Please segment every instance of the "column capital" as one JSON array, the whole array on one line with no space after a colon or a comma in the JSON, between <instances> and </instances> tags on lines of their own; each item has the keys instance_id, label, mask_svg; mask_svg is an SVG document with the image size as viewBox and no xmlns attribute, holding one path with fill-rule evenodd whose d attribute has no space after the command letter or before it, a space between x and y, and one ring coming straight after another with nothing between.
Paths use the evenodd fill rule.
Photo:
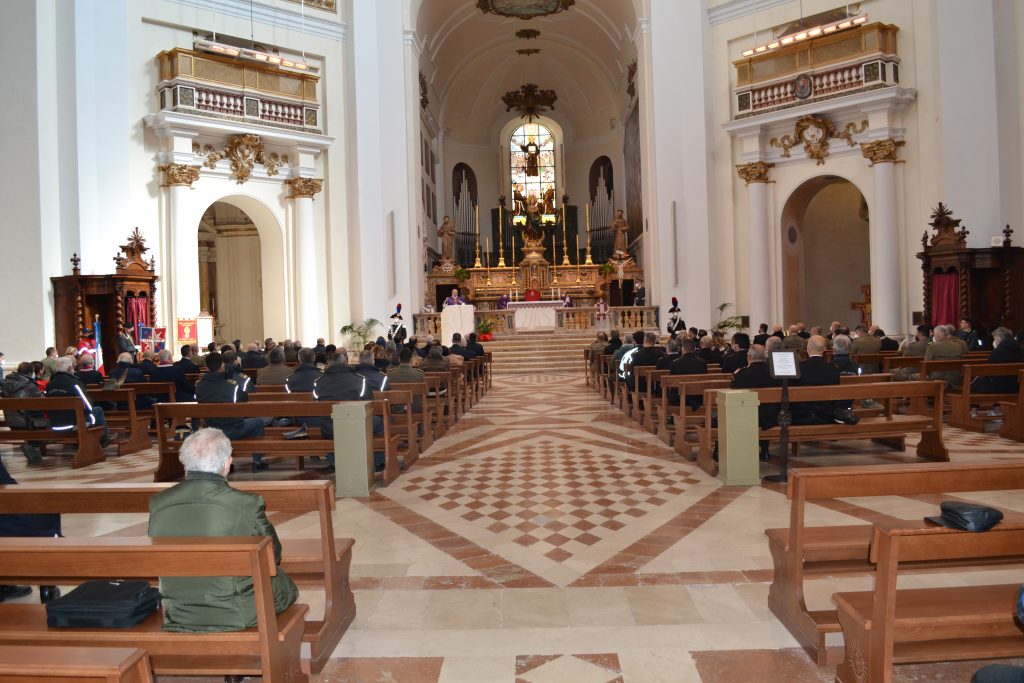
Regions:
<instances>
[{"instance_id":1,"label":"column capital","mask_svg":"<svg viewBox=\"0 0 1024 683\"><path fill-rule=\"evenodd\" d=\"M200 167L184 164L172 164L160 166L160 170L164 172L166 185L171 186L188 186L190 189L194 182L198 180L200 173Z\"/></svg>"},{"instance_id":2,"label":"column capital","mask_svg":"<svg viewBox=\"0 0 1024 683\"><path fill-rule=\"evenodd\" d=\"M748 185L752 183L767 183L769 170L775 166L773 162L756 161L746 164L736 165L738 176Z\"/></svg>"},{"instance_id":3,"label":"column capital","mask_svg":"<svg viewBox=\"0 0 1024 683\"><path fill-rule=\"evenodd\" d=\"M905 140L895 140L892 138L887 138L865 143L861 143L861 150L864 157L870 160L870 166L881 163L895 163L897 160L897 149L905 144Z\"/></svg>"},{"instance_id":4,"label":"column capital","mask_svg":"<svg viewBox=\"0 0 1024 683\"><path fill-rule=\"evenodd\" d=\"M292 190L291 198L302 198L306 197L311 198L322 190L324 179L297 177L287 181Z\"/></svg>"}]
</instances>

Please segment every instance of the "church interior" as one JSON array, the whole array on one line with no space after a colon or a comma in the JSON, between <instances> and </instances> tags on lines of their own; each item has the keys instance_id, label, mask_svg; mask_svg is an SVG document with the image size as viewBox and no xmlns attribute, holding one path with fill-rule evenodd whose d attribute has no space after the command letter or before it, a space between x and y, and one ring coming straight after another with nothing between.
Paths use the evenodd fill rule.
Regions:
<instances>
[{"instance_id":1,"label":"church interior","mask_svg":"<svg viewBox=\"0 0 1024 683\"><path fill-rule=\"evenodd\" d=\"M2 140L12 164L1 171L5 301L0 354L0 680L61 680L445 683L1024 682L1024 232L1024 5L1006 0L139 0L21 0L0 4L6 70ZM161 588L164 603L130 625L56 625L53 611L80 583L139 579ZM222 497L173 514L164 502L215 485ZM230 599L235 624L181 625ZM254 508L251 532L241 522L228 500Z\"/></svg>"}]
</instances>

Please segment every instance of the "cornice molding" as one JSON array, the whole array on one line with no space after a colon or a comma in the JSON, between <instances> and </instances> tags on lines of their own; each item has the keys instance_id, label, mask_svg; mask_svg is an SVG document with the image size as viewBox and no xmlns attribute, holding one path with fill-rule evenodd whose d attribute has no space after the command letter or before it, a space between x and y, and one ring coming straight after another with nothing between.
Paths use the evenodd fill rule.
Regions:
<instances>
[{"instance_id":1,"label":"cornice molding","mask_svg":"<svg viewBox=\"0 0 1024 683\"><path fill-rule=\"evenodd\" d=\"M266 4L255 0L250 4L249 0L220 0L216 3L211 4L210 0L163 0L169 3L207 11L215 9L217 13L248 21L252 18L253 22L291 31L300 31L311 36L346 42L348 37L348 26L335 14L333 19L324 16L322 11L306 11L304 18L300 8Z\"/></svg>"}]
</instances>

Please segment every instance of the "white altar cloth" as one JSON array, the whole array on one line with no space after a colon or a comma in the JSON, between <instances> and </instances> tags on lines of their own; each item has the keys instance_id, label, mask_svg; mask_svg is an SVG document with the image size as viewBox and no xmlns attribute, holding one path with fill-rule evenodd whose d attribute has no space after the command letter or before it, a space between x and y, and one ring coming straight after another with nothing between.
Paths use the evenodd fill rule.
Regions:
<instances>
[{"instance_id":1,"label":"white altar cloth","mask_svg":"<svg viewBox=\"0 0 1024 683\"><path fill-rule=\"evenodd\" d=\"M563 303L559 300L552 301L511 302L507 305L514 313L516 330L521 331L555 329L557 324L556 309L561 308Z\"/></svg>"}]
</instances>

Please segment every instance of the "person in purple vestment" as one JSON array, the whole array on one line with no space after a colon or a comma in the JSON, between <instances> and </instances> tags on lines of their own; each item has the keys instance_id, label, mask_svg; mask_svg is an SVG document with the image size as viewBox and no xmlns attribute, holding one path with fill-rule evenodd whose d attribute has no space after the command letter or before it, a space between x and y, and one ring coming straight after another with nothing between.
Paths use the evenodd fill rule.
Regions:
<instances>
[{"instance_id":1,"label":"person in purple vestment","mask_svg":"<svg viewBox=\"0 0 1024 683\"><path fill-rule=\"evenodd\" d=\"M445 299L444 304L445 307L452 305L464 305L468 303L466 299L461 296L458 288L454 288L450 296Z\"/></svg>"}]
</instances>

